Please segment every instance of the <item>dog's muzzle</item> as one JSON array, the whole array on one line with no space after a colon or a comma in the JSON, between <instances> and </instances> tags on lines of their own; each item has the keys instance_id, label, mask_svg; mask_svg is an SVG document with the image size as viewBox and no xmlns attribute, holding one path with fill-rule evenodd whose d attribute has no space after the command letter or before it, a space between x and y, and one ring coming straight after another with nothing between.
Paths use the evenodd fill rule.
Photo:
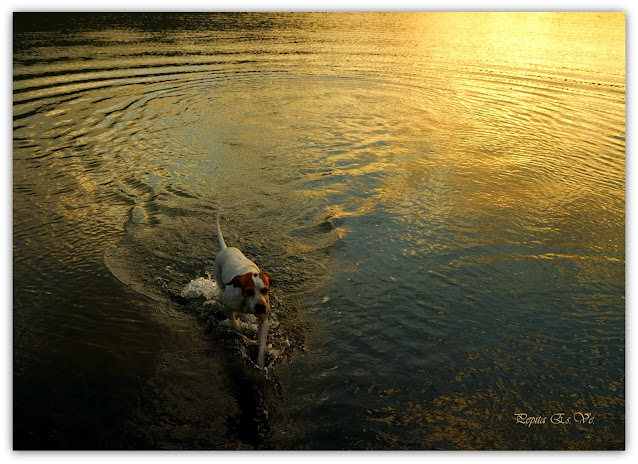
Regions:
<instances>
[{"instance_id":1,"label":"dog's muzzle","mask_svg":"<svg viewBox=\"0 0 638 464\"><path fill-rule=\"evenodd\" d=\"M262 304L257 304L255 307L255 314L266 314L267 309L266 305Z\"/></svg>"}]
</instances>

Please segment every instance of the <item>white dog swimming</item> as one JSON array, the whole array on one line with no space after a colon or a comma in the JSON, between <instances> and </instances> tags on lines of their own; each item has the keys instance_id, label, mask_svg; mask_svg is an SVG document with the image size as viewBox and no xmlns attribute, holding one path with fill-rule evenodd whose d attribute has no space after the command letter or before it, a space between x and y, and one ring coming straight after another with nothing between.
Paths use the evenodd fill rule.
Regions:
<instances>
[{"instance_id":1,"label":"white dog swimming","mask_svg":"<svg viewBox=\"0 0 638 464\"><path fill-rule=\"evenodd\" d=\"M226 246L219 225L219 216L217 212L216 224L219 245L221 249L215 260L213 274L220 291L221 301L230 313L229 318L234 329L238 329L236 317L236 312L248 313L256 316L258 320L258 351L257 366L264 369L265 361L266 342L268 327L268 318L270 310L269 292L274 280L270 275L261 272L255 263L245 257L239 249Z\"/></svg>"}]
</instances>

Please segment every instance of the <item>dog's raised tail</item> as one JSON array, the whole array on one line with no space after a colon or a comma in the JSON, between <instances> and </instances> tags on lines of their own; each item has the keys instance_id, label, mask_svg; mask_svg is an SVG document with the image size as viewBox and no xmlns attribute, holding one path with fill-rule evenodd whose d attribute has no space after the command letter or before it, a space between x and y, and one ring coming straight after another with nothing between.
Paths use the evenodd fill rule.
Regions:
<instances>
[{"instance_id":1,"label":"dog's raised tail","mask_svg":"<svg viewBox=\"0 0 638 464\"><path fill-rule=\"evenodd\" d=\"M216 226L218 239L219 245L222 250L226 248L227 247L224 241L224 239L220 228L219 221L219 211L217 211L216 214Z\"/></svg>"}]
</instances>

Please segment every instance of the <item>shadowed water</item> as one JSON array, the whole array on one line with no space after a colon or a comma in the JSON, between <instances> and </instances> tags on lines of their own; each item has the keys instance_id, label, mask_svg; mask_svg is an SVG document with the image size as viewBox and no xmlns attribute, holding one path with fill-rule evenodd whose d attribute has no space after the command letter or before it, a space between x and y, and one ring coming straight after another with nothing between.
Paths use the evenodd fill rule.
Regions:
<instances>
[{"instance_id":1,"label":"shadowed water","mask_svg":"<svg viewBox=\"0 0 638 464\"><path fill-rule=\"evenodd\" d=\"M14 446L19 449L615 449L624 448L625 244L625 17L615 13L373 13L271 14L15 15L13 85ZM238 247L276 280L267 370L255 368L254 330L249 319L241 334L227 329L215 295L192 293L192 284L206 282L218 250L214 222L218 208L227 245ZM547 417L545 424L516 424L517 414ZM572 421L553 425L550 418L560 412Z\"/></svg>"}]
</instances>

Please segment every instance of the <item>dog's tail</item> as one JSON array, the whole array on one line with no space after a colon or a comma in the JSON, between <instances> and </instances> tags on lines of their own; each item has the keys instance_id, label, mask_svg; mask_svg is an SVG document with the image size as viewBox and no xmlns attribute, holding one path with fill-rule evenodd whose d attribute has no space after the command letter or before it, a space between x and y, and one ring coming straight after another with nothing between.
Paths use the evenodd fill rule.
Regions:
<instances>
[{"instance_id":1,"label":"dog's tail","mask_svg":"<svg viewBox=\"0 0 638 464\"><path fill-rule=\"evenodd\" d=\"M216 226L218 239L219 245L222 250L226 248L227 247L224 241L223 235L222 235L219 223L219 211L217 211L216 214Z\"/></svg>"}]
</instances>

